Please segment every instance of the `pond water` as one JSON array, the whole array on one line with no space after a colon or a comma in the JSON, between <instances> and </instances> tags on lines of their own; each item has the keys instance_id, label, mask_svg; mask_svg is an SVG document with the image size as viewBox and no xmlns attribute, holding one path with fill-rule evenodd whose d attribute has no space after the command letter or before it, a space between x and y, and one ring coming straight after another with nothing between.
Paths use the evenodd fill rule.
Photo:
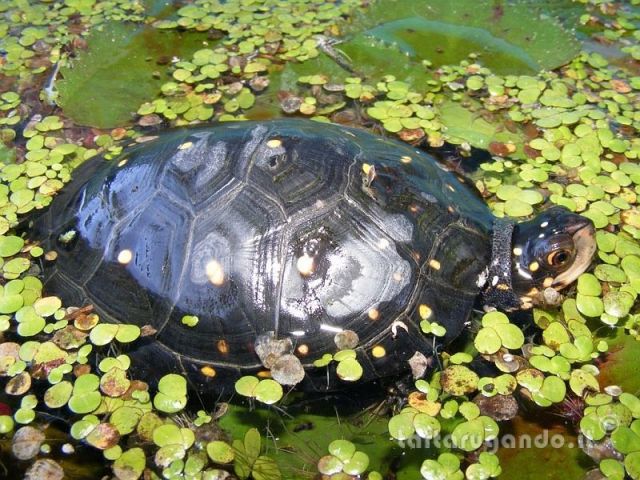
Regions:
<instances>
[{"instance_id":1,"label":"pond water","mask_svg":"<svg viewBox=\"0 0 640 480\"><path fill-rule=\"evenodd\" d=\"M637 361L640 320L636 300L640 287L640 138L640 1L590 0L332 0L86 0L46 1L10 0L0 3L0 382L0 475L9 478L226 479L483 479L492 478L603 479L640 478L640 373ZM43 270L56 259L34 236L29 222L42 213L85 161L123 161L132 144L144 143L166 128L205 123L282 118L305 118L359 128L424 149L476 191L496 216L524 220L556 204L589 218L596 227L597 252L589 269L559 297L513 315L475 311L463 335L437 352L422 379L393 378L362 385L357 354L349 345L316 357L316 368L340 374L343 389L327 394L306 394L281 385L265 374L240 378L232 400L192 389L177 371L155 382L136 377L136 366L128 354L154 335L130 318L117 325L103 322L88 305L73 305L43 287ZM445 331L426 305L418 311L421 333L436 341ZM185 314L181 323L194 329L201 319ZM201 374L213 380L217 372L211 366Z\"/></svg>"}]
</instances>

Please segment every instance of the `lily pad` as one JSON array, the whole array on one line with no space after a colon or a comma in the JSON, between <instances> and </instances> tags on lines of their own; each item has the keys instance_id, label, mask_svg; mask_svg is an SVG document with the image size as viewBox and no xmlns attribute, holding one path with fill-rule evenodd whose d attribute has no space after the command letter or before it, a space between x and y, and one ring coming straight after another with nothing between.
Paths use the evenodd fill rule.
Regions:
<instances>
[{"instance_id":1,"label":"lily pad","mask_svg":"<svg viewBox=\"0 0 640 480\"><path fill-rule=\"evenodd\" d=\"M89 49L80 53L71 67L63 67L60 73L64 79L57 83L59 94L59 102L65 114L79 124L103 128L111 128L124 125L131 122L138 105L153 98L160 90L162 83L161 75L154 75L155 72L165 73L168 66L162 62L162 57L185 56L201 47L202 35L194 33L183 34L176 31L163 31L121 22L111 22L100 28L93 29L87 40Z\"/></svg>"},{"instance_id":2,"label":"lily pad","mask_svg":"<svg viewBox=\"0 0 640 480\"><path fill-rule=\"evenodd\" d=\"M445 64L456 64L473 53L479 54L484 64L488 66L496 73L514 73L519 74L535 72L544 69L552 69L566 63L578 53L579 45L571 33L565 30L548 16L552 2L529 2L504 4L497 15L494 3L489 0L458 0L447 2L432 0L416 3L410 0L398 1L379 1L374 4L354 22L353 30L361 24L376 26L362 33L385 44L394 44L409 57L428 61L437 66ZM531 31L537 32L535 38L528 35ZM565 47L561 50L554 47L561 44Z\"/></svg>"}]
</instances>

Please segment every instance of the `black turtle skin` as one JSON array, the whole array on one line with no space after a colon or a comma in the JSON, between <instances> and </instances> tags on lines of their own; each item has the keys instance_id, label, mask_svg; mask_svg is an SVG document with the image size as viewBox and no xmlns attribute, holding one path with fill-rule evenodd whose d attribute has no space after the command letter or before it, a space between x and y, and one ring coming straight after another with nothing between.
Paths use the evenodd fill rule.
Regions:
<instances>
[{"instance_id":1,"label":"black turtle skin","mask_svg":"<svg viewBox=\"0 0 640 480\"><path fill-rule=\"evenodd\" d=\"M93 304L102 321L150 325L157 333L136 342L131 352L146 376L155 379L171 371L184 372L199 390L227 388L240 376L265 370L253 349L257 337L273 330L277 338L290 338L307 374L301 388L309 390L334 389L346 384L335 376L335 362L328 367L313 367L313 361L338 349L333 339L338 330L352 330L358 334L357 357L364 370L363 381L394 375L407 369L407 361L416 351L430 357L436 342L448 342L460 334L479 294L478 278L490 262L492 214L477 194L427 153L400 142L342 126L303 120L282 120L229 123L170 130L112 160L94 158L86 162L33 226L46 249L57 251L57 259L45 266L45 291L59 295L67 305ZM419 324L426 312L448 331L440 341L421 332ZM184 315L198 315L199 321L193 328L181 322Z\"/></svg>"}]
</instances>

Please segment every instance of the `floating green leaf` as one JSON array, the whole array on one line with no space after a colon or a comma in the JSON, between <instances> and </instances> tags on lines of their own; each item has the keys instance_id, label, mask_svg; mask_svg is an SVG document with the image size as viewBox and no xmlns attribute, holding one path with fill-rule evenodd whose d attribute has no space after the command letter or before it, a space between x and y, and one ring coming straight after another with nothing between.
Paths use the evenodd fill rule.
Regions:
<instances>
[{"instance_id":1,"label":"floating green leaf","mask_svg":"<svg viewBox=\"0 0 640 480\"><path fill-rule=\"evenodd\" d=\"M64 79L58 82L59 100L65 114L79 124L105 128L117 127L131 122L137 106L150 99L159 91L162 80L153 72L165 72L167 67L156 62L163 57L181 56L195 49L199 39L199 35L184 35L177 32L155 30L121 22L114 22L106 25L101 29L94 29L88 38L88 50L80 54L70 68L62 68L61 73ZM157 61L148 61L150 57Z\"/></svg>"},{"instance_id":2,"label":"floating green leaf","mask_svg":"<svg viewBox=\"0 0 640 480\"><path fill-rule=\"evenodd\" d=\"M185 407L187 402L186 387L186 379L180 375L174 374L167 374L161 378L158 384L158 392L155 396L153 402L154 406L159 410L166 413L175 413L181 410Z\"/></svg>"}]
</instances>

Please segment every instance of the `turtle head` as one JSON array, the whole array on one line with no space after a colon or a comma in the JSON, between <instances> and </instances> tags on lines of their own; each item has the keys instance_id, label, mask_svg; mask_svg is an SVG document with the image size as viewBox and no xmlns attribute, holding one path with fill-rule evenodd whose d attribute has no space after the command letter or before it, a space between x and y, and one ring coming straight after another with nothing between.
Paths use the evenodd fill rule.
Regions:
<instances>
[{"instance_id":1,"label":"turtle head","mask_svg":"<svg viewBox=\"0 0 640 480\"><path fill-rule=\"evenodd\" d=\"M592 222L587 218L571 212L563 207L553 207L543 212L532 220L518 224L515 228L512 239L513 255L512 281L514 293L520 297L523 307L531 306L545 289L561 290L570 284L589 267L596 249L595 230Z\"/></svg>"}]
</instances>

